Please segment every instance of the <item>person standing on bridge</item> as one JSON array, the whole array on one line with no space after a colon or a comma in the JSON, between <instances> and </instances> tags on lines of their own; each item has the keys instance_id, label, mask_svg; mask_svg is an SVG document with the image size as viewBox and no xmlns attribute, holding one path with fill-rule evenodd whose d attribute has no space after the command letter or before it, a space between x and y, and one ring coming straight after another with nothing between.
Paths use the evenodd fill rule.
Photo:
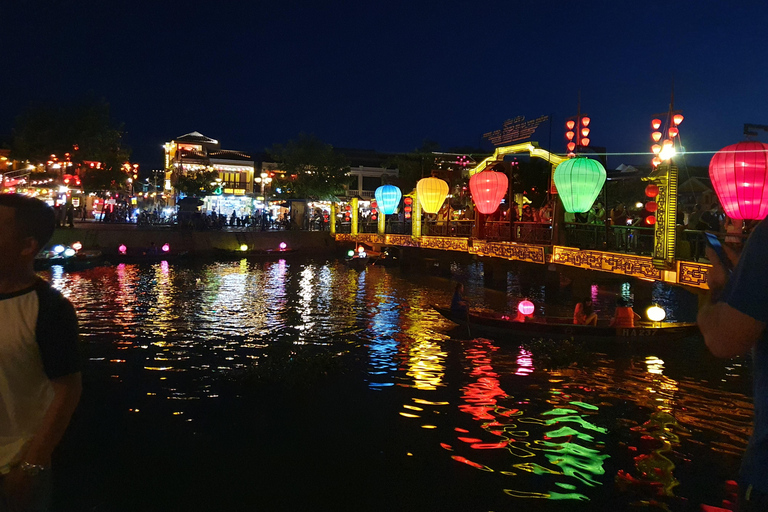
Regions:
<instances>
[{"instance_id":1,"label":"person standing on bridge","mask_svg":"<svg viewBox=\"0 0 768 512\"><path fill-rule=\"evenodd\" d=\"M768 253L768 220L762 220L750 235L741 254L728 245L723 246L729 262L722 262L712 248L706 247L706 256L713 265L707 275L707 283L711 292L710 301L700 309L697 320L707 346L713 355L723 358L730 358L751 353L753 362L754 429L742 461L740 472L738 511L768 511L768 333L765 328L768 323L768 268L765 264L765 258ZM732 263L734 270L730 272L727 263Z\"/></svg>"}]
</instances>

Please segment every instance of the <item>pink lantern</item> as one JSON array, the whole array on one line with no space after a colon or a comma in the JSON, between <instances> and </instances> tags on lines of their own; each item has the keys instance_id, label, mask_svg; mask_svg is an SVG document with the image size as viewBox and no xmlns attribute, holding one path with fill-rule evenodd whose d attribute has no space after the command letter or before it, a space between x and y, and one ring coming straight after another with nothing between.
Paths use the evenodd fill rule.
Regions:
<instances>
[{"instance_id":1,"label":"pink lantern","mask_svg":"<svg viewBox=\"0 0 768 512\"><path fill-rule=\"evenodd\" d=\"M727 216L733 219L759 220L765 218L768 214L768 145L757 141L745 141L724 148L717 152L711 160L709 167L709 174L716 193Z\"/></svg>"},{"instance_id":2,"label":"pink lantern","mask_svg":"<svg viewBox=\"0 0 768 512\"><path fill-rule=\"evenodd\" d=\"M506 194L508 186L508 179L503 173L495 172L491 170L485 170L472 176L469 181L470 190L474 201L478 211L483 214L491 214L496 211L502 199Z\"/></svg>"},{"instance_id":3,"label":"pink lantern","mask_svg":"<svg viewBox=\"0 0 768 512\"><path fill-rule=\"evenodd\" d=\"M127 251L127 247L123 244L121 244L118 248L119 253L125 255Z\"/></svg>"},{"instance_id":4,"label":"pink lantern","mask_svg":"<svg viewBox=\"0 0 768 512\"><path fill-rule=\"evenodd\" d=\"M162 251L165 252L169 252L170 250L170 245L167 243L165 243L161 248Z\"/></svg>"},{"instance_id":5,"label":"pink lantern","mask_svg":"<svg viewBox=\"0 0 768 512\"><path fill-rule=\"evenodd\" d=\"M518 310L522 315L528 316L533 314L535 308L533 302L526 300L522 300L518 305Z\"/></svg>"}]
</instances>

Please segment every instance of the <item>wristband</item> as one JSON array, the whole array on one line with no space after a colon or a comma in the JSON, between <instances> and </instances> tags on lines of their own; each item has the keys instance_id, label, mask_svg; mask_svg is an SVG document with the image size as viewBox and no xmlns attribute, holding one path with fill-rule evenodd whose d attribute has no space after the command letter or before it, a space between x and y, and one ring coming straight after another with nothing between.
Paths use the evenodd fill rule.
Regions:
<instances>
[{"instance_id":1,"label":"wristband","mask_svg":"<svg viewBox=\"0 0 768 512\"><path fill-rule=\"evenodd\" d=\"M47 466L32 464L25 461L18 466L22 471L31 476L37 476L40 472L45 471L49 469Z\"/></svg>"}]
</instances>

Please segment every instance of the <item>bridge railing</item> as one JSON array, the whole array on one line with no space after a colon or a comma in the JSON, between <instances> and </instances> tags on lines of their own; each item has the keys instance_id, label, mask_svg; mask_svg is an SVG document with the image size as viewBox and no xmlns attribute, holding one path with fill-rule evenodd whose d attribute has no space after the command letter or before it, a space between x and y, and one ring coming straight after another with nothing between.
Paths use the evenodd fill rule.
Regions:
<instances>
[{"instance_id":1,"label":"bridge railing","mask_svg":"<svg viewBox=\"0 0 768 512\"><path fill-rule=\"evenodd\" d=\"M552 227L550 223L540 222L515 222L511 224L504 221L490 221L485 223L485 238L490 241L511 241L521 243L544 245L550 245L552 242Z\"/></svg>"}]
</instances>

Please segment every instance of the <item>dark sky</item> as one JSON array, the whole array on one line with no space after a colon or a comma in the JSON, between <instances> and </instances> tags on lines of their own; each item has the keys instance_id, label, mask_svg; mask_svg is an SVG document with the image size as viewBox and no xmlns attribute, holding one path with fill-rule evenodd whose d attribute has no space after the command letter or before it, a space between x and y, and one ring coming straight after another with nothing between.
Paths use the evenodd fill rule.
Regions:
<instances>
[{"instance_id":1,"label":"dark sky","mask_svg":"<svg viewBox=\"0 0 768 512\"><path fill-rule=\"evenodd\" d=\"M82 98L89 90L111 103L113 116L125 124L127 142L144 169L162 167L162 142L195 130L221 141L224 148L257 151L308 132L335 146L409 152L429 137L443 148L480 145L482 134L500 128L504 120L522 115L529 119L545 114L553 115L551 148L564 152L563 119L576 114L579 90L582 110L592 117L592 144L607 147L610 165L646 162L650 157L632 154L649 150L651 115L668 109L673 76L676 106L686 115L680 131L689 164L707 164L712 152L742 140L743 123L768 124L768 28L768 1L543 1L408 2L388 1L244 1L100 0L56 1L12 0L0 4L3 78L0 84L0 134L10 134L15 117L32 101L52 102ZM543 125L532 139L549 148L549 126Z\"/></svg>"}]
</instances>

